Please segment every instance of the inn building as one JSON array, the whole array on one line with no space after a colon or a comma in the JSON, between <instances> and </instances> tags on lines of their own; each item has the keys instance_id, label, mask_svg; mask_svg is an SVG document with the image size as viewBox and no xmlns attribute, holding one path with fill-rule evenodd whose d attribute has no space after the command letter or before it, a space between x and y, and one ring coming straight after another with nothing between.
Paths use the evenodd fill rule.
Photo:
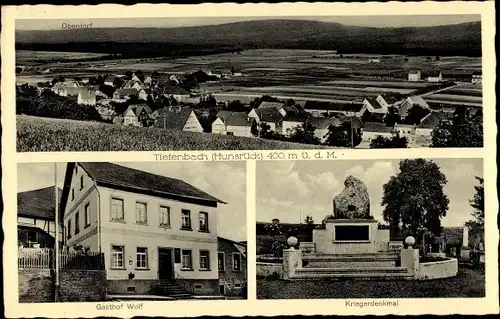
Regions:
<instances>
[{"instance_id":1,"label":"inn building","mask_svg":"<svg viewBox=\"0 0 500 319\"><path fill-rule=\"evenodd\" d=\"M100 163L68 163L66 171L61 201L61 209L64 214L64 233L65 245L71 249L78 245L86 250L105 253L109 294L135 293L140 294L155 293L163 282L176 283L191 294L210 295L220 295L219 279L217 223L217 207L224 202L181 180L162 176L114 164L98 162ZM171 285L166 288L173 289Z\"/></svg>"}]
</instances>

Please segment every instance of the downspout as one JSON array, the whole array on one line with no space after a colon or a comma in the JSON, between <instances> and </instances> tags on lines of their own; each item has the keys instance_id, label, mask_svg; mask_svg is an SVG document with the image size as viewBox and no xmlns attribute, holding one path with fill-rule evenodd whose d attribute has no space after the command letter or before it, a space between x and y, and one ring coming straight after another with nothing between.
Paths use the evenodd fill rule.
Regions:
<instances>
[{"instance_id":1,"label":"downspout","mask_svg":"<svg viewBox=\"0 0 500 319\"><path fill-rule=\"evenodd\" d=\"M97 213L97 229L98 241L99 253L102 253L102 249L101 234L101 196L99 190L97 186L97 183L94 179L94 184L97 194L98 198Z\"/></svg>"}]
</instances>

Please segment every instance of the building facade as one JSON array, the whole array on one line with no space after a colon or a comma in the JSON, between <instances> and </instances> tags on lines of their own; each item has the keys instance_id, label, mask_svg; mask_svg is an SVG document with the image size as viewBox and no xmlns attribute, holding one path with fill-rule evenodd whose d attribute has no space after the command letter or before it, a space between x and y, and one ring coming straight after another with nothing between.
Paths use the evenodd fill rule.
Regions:
<instances>
[{"instance_id":1,"label":"building facade","mask_svg":"<svg viewBox=\"0 0 500 319\"><path fill-rule=\"evenodd\" d=\"M246 249L246 245L226 238L218 237L218 258L219 284L220 295L246 297L247 291L247 272Z\"/></svg>"},{"instance_id":2,"label":"building facade","mask_svg":"<svg viewBox=\"0 0 500 319\"><path fill-rule=\"evenodd\" d=\"M132 293L146 294L152 292L161 281L181 281L189 286L194 294L219 295L219 280L217 260L218 247L217 236L217 206L221 201L181 181L109 163L68 163L62 200L64 209L65 243L71 249L77 245L94 252L104 252L109 294Z\"/></svg>"}]
</instances>

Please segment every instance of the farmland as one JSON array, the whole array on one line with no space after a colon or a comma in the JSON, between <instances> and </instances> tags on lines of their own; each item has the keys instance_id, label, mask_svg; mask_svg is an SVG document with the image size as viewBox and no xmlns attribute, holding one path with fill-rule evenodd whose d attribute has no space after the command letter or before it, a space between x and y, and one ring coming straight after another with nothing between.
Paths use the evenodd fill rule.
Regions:
<instances>
[{"instance_id":1,"label":"farmland","mask_svg":"<svg viewBox=\"0 0 500 319\"><path fill-rule=\"evenodd\" d=\"M238 137L223 135L218 135L151 128L132 127L90 122L44 118L17 115L17 152L85 151L127 151L206 150L250 150L319 148L317 146L291 143L253 138Z\"/></svg>"}]
</instances>

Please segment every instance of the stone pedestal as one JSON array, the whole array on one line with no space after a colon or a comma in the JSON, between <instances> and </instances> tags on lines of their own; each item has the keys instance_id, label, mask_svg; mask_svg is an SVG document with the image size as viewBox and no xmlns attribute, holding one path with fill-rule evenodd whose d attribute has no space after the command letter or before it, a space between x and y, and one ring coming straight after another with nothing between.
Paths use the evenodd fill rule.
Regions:
<instances>
[{"instance_id":1,"label":"stone pedestal","mask_svg":"<svg viewBox=\"0 0 500 319\"><path fill-rule=\"evenodd\" d=\"M417 279L419 275L418 273L419 269L419 250L412 247L405 248L404 247L401 251L401 267L405 267L409 270L407 271L412 274L413 278L413 279Z\"/></svg>"},{"instance_id":2,"label":"stone pedestal","mask_svg":"<svg viewBox=\"0 0 500 319\"><path fill-rule=\"evenodd\" d=\"M293 278L295 274L296 269L302 267L302 254L301 250L291 248L289 249L284 249L283 252L283 279L288 280Z\"/></svg>"}]
</instances>

